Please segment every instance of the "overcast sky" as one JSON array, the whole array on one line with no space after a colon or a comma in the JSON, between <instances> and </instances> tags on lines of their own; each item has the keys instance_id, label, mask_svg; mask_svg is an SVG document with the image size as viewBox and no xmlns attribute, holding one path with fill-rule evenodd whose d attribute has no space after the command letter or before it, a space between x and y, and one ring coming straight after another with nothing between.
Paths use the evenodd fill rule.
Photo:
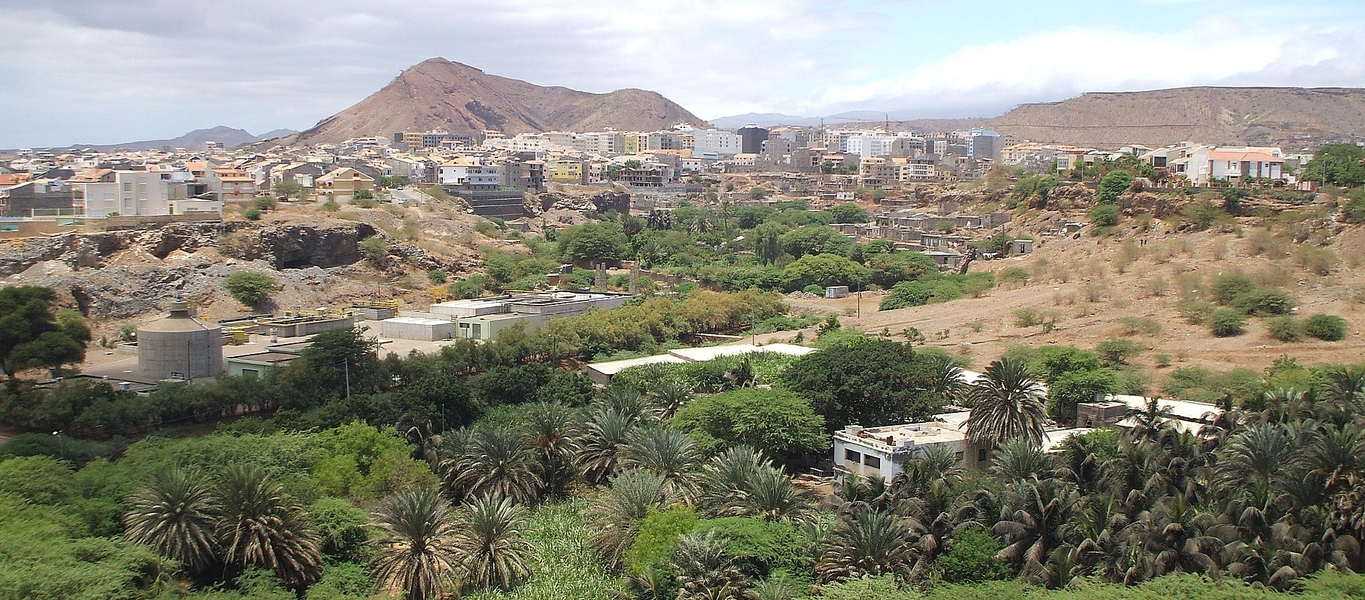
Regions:
<instances>
[{"instance_id":1,"label":"overcast sky","mask_svg":"<svg viewBox=\"0 0 1365 600\"><path fill-rule=\"evenodd\" d=\"M817 116L855 109L883 111L907 109L922 117L994 116L1020 103L1059 100L1087 91L1122 91L1193 85L1365 86L1365 1L1105 0L1100 2L897 0L661 0L633 1L437 0L296 2L289 0L108 0L0 0L0 147L106 143L175 137L193 129L226 125L258 133L279 128L303 129L369 95L410 65L437 55L503 76L597 92L635 86L660 92L705 119L757 111Z\"/></svg>"}]
</instances>

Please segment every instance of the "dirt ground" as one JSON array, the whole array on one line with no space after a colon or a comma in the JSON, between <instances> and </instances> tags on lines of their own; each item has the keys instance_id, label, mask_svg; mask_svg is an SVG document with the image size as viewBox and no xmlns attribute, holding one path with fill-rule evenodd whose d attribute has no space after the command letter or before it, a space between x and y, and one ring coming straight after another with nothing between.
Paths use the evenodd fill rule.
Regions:
<instances>
[{"instance_id":1,"label":"dirt ground","mask_svg":"<svg viewBox=\"0 0 1365 600\"><path fill-rule=\"evenodd\" d=\"M841 316L842 323L871 333L886 330L899 340L907 327L914 327L927 337L926 344L968 357L981 368L1013 345L1038 346L1053 344L1092 348L1104 339L1125 336L1147 349L1133 362L1148 371L1159 385L1162 372L1178 366L1197 365L1219 370L1241 367L1262 370L1283 354L1295 357L1303 364L1354 363L1365 360L1365 269L1361 269L1361 249L1365 247L1365 229L1344 232L1334 244L1343 261L1330 275L1317 276L1296 265L1291 257L1272 259L1253 253L1250 242L1234 233L1202 233L1179 236L1146 235L1133 238L1138 258L1119 271L1123 243L1110 239L1056 237L1043 240L1031 256L972 263L970 272L998 272L1009 267L1024 267L1032 275L1026 284L1003 284L983 297L888 311L877 310L882 292L865 292L861 301L861 317ZM1188 325L1177 311L1176 272L1200 275L1205 282L1222 271L1239 271L1266 285L1281 285L1298 299L1297 315L1334 314L1347 319L1351 331L1343 342L1324 342L1313 339L1285 344L1270 338L1261 319L1250 319L1243 336L1215 338L1205 325ZM794 309L819 313L856 314L860 300L854 296L841 299L788 299ZM1161 325L1160 333L1127 336L1118 320L1129 316L1150 318ZM1029 308L1056 319L1050 333L1040 326L1018 327L1015 310ZM1172 367L1158 368L1156 356L1169 356ZM1152 295L1158 278L1168 287L1161 296ZM774 341L792 338L792 334L770 336Z\"/></svg>"}]
</instances>

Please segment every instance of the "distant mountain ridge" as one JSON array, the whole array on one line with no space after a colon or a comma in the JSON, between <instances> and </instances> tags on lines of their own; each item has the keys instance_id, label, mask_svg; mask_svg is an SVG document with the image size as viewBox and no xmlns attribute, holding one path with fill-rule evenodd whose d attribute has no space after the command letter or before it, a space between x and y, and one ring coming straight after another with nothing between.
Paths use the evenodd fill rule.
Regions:
<instances>
[{"instance_id":1,"label":"distant mountain ridge","mask_svg":"<svg viewBox=\"0 0 1365 600\"><path fill-rule=\"evenodd\" d=\"M127 150L131 151L154 150L164 148L184 148L190 150L202 149L207 141L214 141L228 148L233 148L258 141L287 136L296 133L293 129L278 129L258 136L245 130L220 125L212 128L195 130L176 138L157 140L149 140L112 144L72 144L69 148L88 148L99 151Z\"/></svg>"},{"instance_id":2,"label":"distant mountain ridge","mask_svg":"<svg viewBox=\"0 0 1365 600\"><path fill-rule=\"evenodd\" d=\"M1087 93L1064 101L1022 105L989 122L988 127L1021 139L1103 148L1135 144L1158 147L1185 141L1219 144L1275 145L1290 148L1365 138L1365 89L1349 88L1190 87L1136 92Z\"/></svg>"},{"instance_id":3,"label":"distant mountain ridge","mask_svg":"<svg viewBox=\"0 0 1365 600\"><path fill-rule=\"evenodd\" d=\"M477 68L435 57L406 69L387 85L365 99L285 141L303 143L337 143L350 138L375 135L388 136L401 131L425 131L437 128L465 134L494 130L510 135L557 130L582 132L610 128L626 131L653 131L681 124L706 125L701 119L656 92L627 88L600 95L561 87L543 87L528 82L487 74Z\"/></svg>"}]
</instances>

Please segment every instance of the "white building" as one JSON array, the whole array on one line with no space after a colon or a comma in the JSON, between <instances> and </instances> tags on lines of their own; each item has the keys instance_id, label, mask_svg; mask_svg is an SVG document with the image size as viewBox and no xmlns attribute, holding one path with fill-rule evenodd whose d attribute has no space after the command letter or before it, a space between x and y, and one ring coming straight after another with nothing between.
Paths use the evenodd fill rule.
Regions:
<instances>
[{"instance_id":1,"label":"white building","mask_svg":"<svg viewBox=\"0 0 1365 600\"><path fill-rule=\"evenodd\" d=\"M473 189L495 189L501 185L502 179L501 168L497 166L476 164L465 164L454 163L440 165L438 173L439 184L446 185L467 187Z\"/></svg>"},{"instance_id":2,"label":"white building","mask_svg":"<svg viewBox=\"0 0 1365 600\"><path fill-rule=\"evenodd\" d=\"M222 203L217 201L186 198L186 184L190 179L189 173L181 171L163 171L157 172L102 169L80 175L71 180L74 203L83 205L86 215L91 217L120 216L153 216L199 212L211 212L222 214Z\"/></svg>"},{"instance_id":3,"label":"white building","mask_svg":"<svg viewBox=\"0 0 1365 600\"><path fill-rule=\"evenodd\" d=\"M693 147L694 155L699 154L713 153L717 155L733 155L742 151L742 138L737 134L728 131L708 129L709 130L694 130L690 132L693 137Z\"/></svg>"}]
</instances>

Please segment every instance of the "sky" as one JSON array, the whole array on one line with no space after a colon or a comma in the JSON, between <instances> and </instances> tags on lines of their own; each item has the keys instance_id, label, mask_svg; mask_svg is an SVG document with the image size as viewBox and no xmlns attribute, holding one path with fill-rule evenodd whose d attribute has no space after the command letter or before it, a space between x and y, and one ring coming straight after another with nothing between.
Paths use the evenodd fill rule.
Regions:
<instances>
[{"instance_id":1,"label":"sky","mask_svg":"<svg viewBox=\"0 0 1365 600\"><path fill-rule=\"evenodd\" d=\"M1221 0L1105 0L1100 2L909 0L653 0L641 1L437 0L296 2L291 0L0 0L0 148L112 143L175 137L194 129L225 125L259 133L281 128L304 129L375 92L412 64L438 56L507 77L595 92L631 87L658 91L704 119L754 112L809 116L856 110L891 111L924 118L994 117L1021 103L1057 101L1088 91L1127 91L1196 85L1365 87L1365 3L1358 0Z\"/></svg>"}]
</instances>

